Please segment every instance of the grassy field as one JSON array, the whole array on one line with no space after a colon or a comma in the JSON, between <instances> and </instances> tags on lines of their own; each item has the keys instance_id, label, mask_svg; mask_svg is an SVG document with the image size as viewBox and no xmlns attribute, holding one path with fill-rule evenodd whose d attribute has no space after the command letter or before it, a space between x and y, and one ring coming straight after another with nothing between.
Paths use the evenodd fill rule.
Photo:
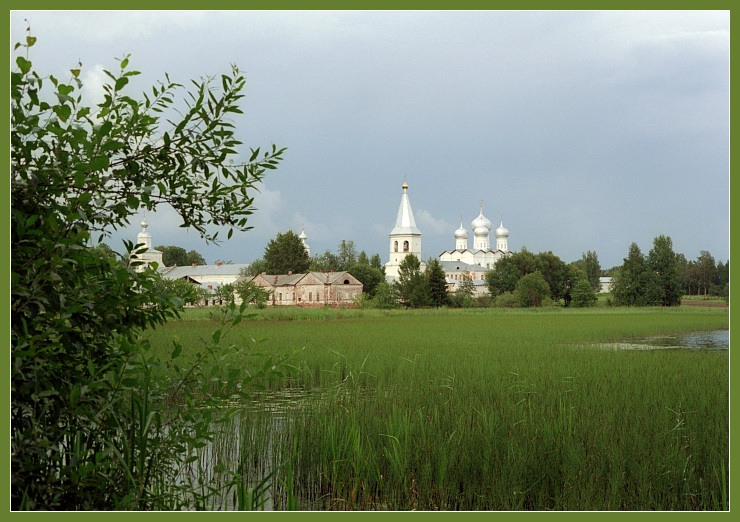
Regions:
<instances>
[{"instance_id":1,"label":"grassy field","mask_svg":"<svg viewBox=\"0 0 740 522\"><path fill-rule=\"evenodd\" d=\"M268 495L274 509L517 510L724 510L729 508L729 354L727 350L625 350L594 348L596 344L692 331L728 328L728 309L681 307L673 309L547 309L530 311L487 309L400 311L313 309L264 309L229 333L228 342L245 346L245 353L287 354L298 350L289 360L285 378L265 384L268 390L255 393L255 403L240 414L238 423L209 454L213 466L239 462L253 485L270 472ZM217 325L203 310L194 310L150 335L154 347L167 359L172 336L193 352ZM259 355L244 358L245 366L261 364Z\"/></svg>"}]
</instances>

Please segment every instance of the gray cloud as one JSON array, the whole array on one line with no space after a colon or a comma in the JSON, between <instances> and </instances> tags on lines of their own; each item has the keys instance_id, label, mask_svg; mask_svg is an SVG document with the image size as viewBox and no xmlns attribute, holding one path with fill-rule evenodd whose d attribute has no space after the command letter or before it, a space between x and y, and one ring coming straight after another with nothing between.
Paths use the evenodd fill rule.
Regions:
<instances>
[{"instance_id":1,"label":"gray cloud","mask_svg":"<svg viewBox=\"0 0 740 522\"><path fill-rule=\"evenodd\" d=\"M157 12L153 11L57 13L11 12L11 37L22 37L27 17L39 41L31 58L40 69L58 74L81 60L88 74L117 65L114 59L131 52L133 67L143 72L134 86L141 91L168 73L176 82L223 72L234 62L248 77L244 117L236 122L246 146L288 146L282 168L265 180L252 230L213 250L176 227L169 215L147 217L156 244L187 242L211 260L218 258L244 263L261 256L265 245L278 231L306 229L312 251L334 250L342 239L353 240L358 248L387 259L388 239L400 198L400 184L408 178L412 204L424 233L423 250L427 257L454 246L454 229L475 217L482 198L486 215L496 223L502 213L512 249L550 250L570 262L588 250L596 251L603 266L620 264L633 240L647 253L656 235L671 235L675 249L692 259L707 249L718 259L729 259L729 11L464 12L326 11ZM125 232L132 239L138 231L138 221Z\"/></svg>"}]
</instances>

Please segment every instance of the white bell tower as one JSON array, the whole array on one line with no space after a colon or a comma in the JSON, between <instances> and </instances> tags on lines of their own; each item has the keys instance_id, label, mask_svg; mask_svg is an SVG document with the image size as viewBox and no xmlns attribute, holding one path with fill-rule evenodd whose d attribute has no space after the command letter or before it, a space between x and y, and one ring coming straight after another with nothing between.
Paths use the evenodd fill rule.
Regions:
<instances>
[{"instance_id":1,"label":"white bell tower","mask_svg":"<svg viewBox=\"0 0 740 522\"><path fill-rule=\"evenodd\" d=\"M396 222L394 227L389 235L390 243L389 262L385 264L385 268L386 278L390 280L397 279L399 265L408 254L413 254L418 258L421 263L421 268L423 272L426 266L422 259L421 241L422 235L420 229L416 225L411 206L408 194L408 184L404 181L402 188L403 191L397 215Z\"/></svg>"}]
</instances>

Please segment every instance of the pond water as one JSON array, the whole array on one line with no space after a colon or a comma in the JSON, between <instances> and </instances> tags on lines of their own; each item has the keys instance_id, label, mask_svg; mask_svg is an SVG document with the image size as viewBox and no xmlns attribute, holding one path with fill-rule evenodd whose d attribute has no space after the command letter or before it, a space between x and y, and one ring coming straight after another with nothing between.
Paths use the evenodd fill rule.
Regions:
<instances>
[{"instance_id":1,"label":"pond water","mask_svg":"<svg viewBox=\"0 0 740 522\"><path fill-rule=\"evenodd\" d=\"M597 347L606 349L645 350L668 349L709 350L729 350L729 330L713 330L709 331L699 331L678 335L649 337L614 343L606 343L596 344Z\"/></svg>"}]
</instances>

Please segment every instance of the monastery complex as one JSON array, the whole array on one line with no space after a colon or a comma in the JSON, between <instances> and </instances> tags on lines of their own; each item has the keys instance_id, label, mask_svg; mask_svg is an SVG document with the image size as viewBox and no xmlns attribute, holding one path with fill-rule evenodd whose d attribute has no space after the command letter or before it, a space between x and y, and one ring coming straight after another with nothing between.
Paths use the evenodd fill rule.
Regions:
<instances>
[{"instance_id":1,"label":"monastery complex","mask_svg":"<svg viewBox=\"0 0 740 522\"><path fill-rule=\"evenodd\" d=\"M157 263L159 272L165 279L184 279L213 293L221 286L248 280L270 292L271 298L268 305L349 305L362 293L362 283L347 272L311 272L304 274L262 274L255 276L243 276L248 264L217 263L213 265L202 265L165 267L162 262L163 253L153 248L147 222L141 222L142 229L137 238L138 250L131 256L144 262L137 270L142 270L151 263ZM471 223L473 238L472 249L468 244L471 235L461 222L460 227L454 231L455 248L441 253L438 258L444 271L449 291L454 292L466 281L471 281L478 295L487 293L484 275L501 258L509 254L508 245L509 231L502 224L493 231L494 245L490 241L492 222L483 215L482 203L479 214ZM422 251L422 232L416 225L408 193L408 185L405 181L402 186L402 195L394 226L389 235L389 260L384 267L387 282L393 282L398 278L400 264L407 255L413 254L420 260L422 272L426 269ZM299 237L309 256L311 252L303 229Z\"/></svg>"},{"instance_id":2,"label":"monastery complex","mask_svg":"<svg viewBox=\"0 0 740 522\"><path fill-rule=\"evenodd\" d=\"M454 233L455 241L455 249L442 252L439 256L439 260L445 273L448 289L453 292L466 280L470 280L476 288L476 293L481 294L487 291L484 278L485 272L491 269L498 260L509 254L508 245L509 231L502 224L494 231L495 249L491 248L490 239L492 224L490 220L484 216L481 203L479 215L471 223L473 234L473 248L468 247L469 234L462 224ZM385 264L386 278L390 281L397 279L399 267L406 255L413 254L422 262L422 270L426 269L422 254L422 234L415 222L408 194L408 185L405 181L402 186L403 191L394 227L389 234L390 244L389 262Z\"/></svg>"}]
</instances>

